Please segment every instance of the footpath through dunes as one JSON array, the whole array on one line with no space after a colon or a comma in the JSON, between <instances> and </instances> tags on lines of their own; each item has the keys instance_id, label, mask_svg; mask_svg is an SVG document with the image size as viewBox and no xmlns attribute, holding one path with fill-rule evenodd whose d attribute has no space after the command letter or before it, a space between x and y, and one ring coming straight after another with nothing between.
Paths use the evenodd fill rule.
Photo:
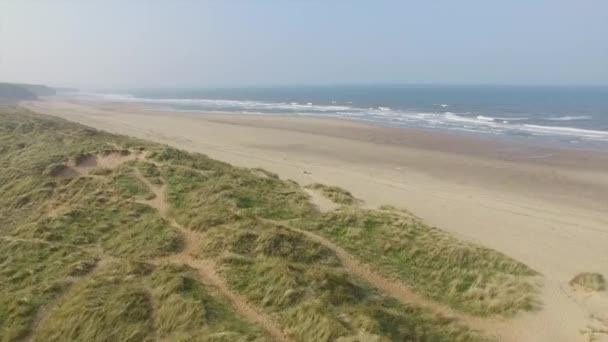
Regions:
<instances>
[{"instance_id":1,"label":"footpath through dunes","mask_svg":"<svg viewBox=\"0 0 608 342\"><path fill-rule=\"evenodd\" d=\"M229 289L225 281L215 270L215 262L211 259L200 259L201 244L205 237L205 233L193 231L184 227L169 215L169 204L166 199L165 185L157 186L153 184L136 169L137 178L143 182L155 195L154 199L138 201L158 210L162 217L166 220L182 234L184 246L180 253L157 259L157 263L170 262L186 264L197 270L203 279L208 283L218 288L223 295L230 299L235 310L248 319L259 324L277 341L288 341L287 337L279 326L269 317L249 304L247 300ZM406 304L413 304L445 317L459 320L471 327L483 332L488 336L495 336L504 341L508 340L504 325L501 325L496 319L486 319L472 316L456 311L418 295L402 283L381 276L370 270L369 266L364 266L346 251L328 240L314 233L300 229L286 226L290 230L300 233L334 252L344 267L351 273ZM158 162L152 162L157 166L162 166ZM274 224L278 222L267 220Z\"/></svg>"},{"instance_id":2,"label":"footpath through dunes","mask_svg":"<svg viewBox=\"0 0 608 342\"><path fill-rule=\"evenodd\" d=\"M457 239L396 208L364 209L346 190L317 184L309 188L332 200L317 211L304 187L266 171L238 168L207 157L144 141L108 134L67 122L26 112L11 115L0 113L0 189L5 196L0 196L0 338L32 336L33 341L94 340L99 336L121 340L196 340L197 335L232 340L340 341L371 340L485 341L493 337L506 341L518 341L507 333L512 316L535 308L536 289L530 282L537 277L533 270L500 253ZM73 172L56 172L69 167Z\"/></svg>"},{"instance_id":3,"label":"footpath through dunes","mask_svg":"<svg viewBox=\"0 0 608 342\"><path fill-rule=\"evenodd\" d=\"M169 216L168 211L169 206L165 198L165 185L159 187L154 185L141 174L139 170L136 170L137 178L144 183L155 194L155 198L140 202L156 208L161 216L170 223L172 227L176 228L182 236L183 246L182 251L178 254L165 257L155 260L159 263L172 262L185 264L197 270L203 281L219 289L220 293L229 299L234 309L248 320L256 323L263 327L272 338L276 341L290 341L280 327L269 317L249 304L243 297L231 291L222 278L215 270L215 263L209 259L201 259L197 258L198 254L204 234L200 232L195 232L182 226L174 219Z\"/></svg>"},{"instance_id":4,"label":"footpath through dunes","mask_svg":"<svg viewBox=\"0 0 608 342\"><path fill-rule=\"evenodd\" d=\"M286 340L283 335L262 322L264 318L233 295L224 295L227 288L209 263L156 262L172 255L179 255L183 239L159 214L166 214L161 196L155 201L154 187L146 188L133 166L146 160L147 143L128 138L115 136L58 120L46 118L12 108L0 110L0 206L0 341L72 341L231 340Z\"/></svg>"},{"instance_id":5,"label":"footpath through dunes","mask_svg":"<svg viewBox=\"0 0 608 342\"><path fill-rule=\"evenodd\" d=\"M419 306L437 314L442 315L448 318L455 318L470 327L481 331L487 336L493 336L499 338L500 341L513 341L512 334L509 330L509 323L508 319L502 318L487 318L472 316L462 312L457 311L449 307L428 299L418 294L402 282L387 278L373 271L369 265L364 265L342 248L327 239L312 232L288 226L285 227L302 234L326 247L334 252L344 267L354 275L363 279L375 287L398 299L404 303Z\"/></svg>"}]
</instances>

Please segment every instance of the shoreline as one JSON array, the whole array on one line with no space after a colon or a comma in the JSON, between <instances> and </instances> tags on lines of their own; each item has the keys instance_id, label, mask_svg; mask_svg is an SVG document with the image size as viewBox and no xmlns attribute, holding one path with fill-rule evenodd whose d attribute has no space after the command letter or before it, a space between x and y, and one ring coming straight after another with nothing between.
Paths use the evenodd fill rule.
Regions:
<instances>
[{"instance_id":1,"label":"shoreline","mask_svg":"<svg viewBox=\"0 0 608 342\"><path fill-rule=\"evenodd\" d=\"M528 265L544 275L543 311L519 315L512 320L515 341L584 341L580 331L590 324L589 315L608 312L608 295L585 296L571 290L566 283L579 272L596 271L608 276L608 191L608 157L606 153L525 147L440 133L434 134L407 128L390 128L343 120L310 117L231 115L212 113L166 112L146 109L140 106L108 103L96 104L49 100L22 104L31 110L60 117L100 129L168 144L243 167L261 167L304 185L317 182L344 187L371 207L388 204L409 210L427 222L460 237L500 251ZM546 158L525 158L544 154Z\"/></svg>"},{"instance_id":2,"label":"shoreline","mask_svg":"<svg viewBox=\"0 0 608 342\"><path fill-rule=\"evenodd\" d=\"M536 136L533 141L531 137L477 131L473 130L438 127L422 127L406 125L392 125L378 121L358 119L350 117L327 116L311 114L304 115L288 113L266 113L226 112L216 111L194 110L163 109L150 107L146 110L153 111L184 113L195 115L216 115L242 117L264 117L273 118L280 117L317 119L327 121L349 122L358 124L369 127L378 127L393 130L400 130L410 132L426 133L437 137L444 136L450 136L457 139L496 143L502 145L516 146L522 148L527 148L554 151L586 152L597 153L601 155L608 154L608 141L596 140L591 140L583 143L563 142L550 141L551 136ZM578 128L571 127L543 126L549 128L579 130ZM121 103L114 103L118 106L126 106ZM143 105L133 105L136 107Z\"/></svg>"},{"instance_id":3,"label":"shoreline","mask_svg":"<svg viewBox=\"0 0 608 342\"><path fill-rule=\"evenodd\" d=\"M430 88L418 95L416 88L401 88L366 87L364 93L326 89L322 91L316 86L312 92L297 88L279 90L272 87L263 92L251 92L240 89L208 91L201 89L181 90L130 91L114 93L98 93L66 94L64 98L95 102L114 102L118 104L144 106L166 111L206 113L224 111L231 114L264 115L284 115L348 119L363 123L388 127L429 129L461 134L492 137L507 141L567 149L604 151L608 149L608 134L604 103L580 96L598 95L602 94L587 91L583 93L561 93L556 90L538 93L532 88L519 88L487 94L490 98L485 100L482 94L493 87L480 87L474 93L460 92L454 97L449 96L450 91L440 86ZM544 104L538 99L553 93L553 98ZM589 100L588 106L576 106L572 96L584 105ZM395 98L397 88L404 93ZM429 96L439 96L430 102ZM500 93L500 99L493 97ZM452 104L442 104L444 100Z\"/></svg>"},{"instance_id":4,"label":"shoreline","mask_svg":"<svg viewBox=\"0 0 608 342\"><path fill-rule=\"evenodd\" d=\"M514 136L437 127L437 128L391 125L380 122L345 117L314 115L298 115L290 113L245 113L222 111L189 110L156 108L144 104L108 101L82 100L71 97L57 96L53 97L41 97L42 101L78 104L97 108L115 110L126 110L154 114L168 115L172 114L206 118L210 122L231 124L230 118L236 118L240 121L246 121L250 125L263 128L275 128L310 133L305 126L302 130L296 126L281 124L282 119L307 122L331 122L339 126L346 126L350 129L385 131L391 132L389 139L380 134L373 137L373 143L403 146L454 153L462 153L504 160L525 161L533 161L538 160L561 166L568 166L563 163L553 163L557 160L575 161L571 164L579 166L581 161L587 163L599 159L602 167L608 164L608 147L582 147L575 144L555 144L551 142L536 143L538 141L520 140ZM315 127L321 129L317 133L358 140L354 134L344 134L337 130L322 130L327 128L322 124ZM406 133L397 142L394 138L397 132ZM566 155L567 158L552 158L555 154ZM263 125L259 125L262 118L266 119ZM26 101L23 103L35 103L40 101ZM489 148L495 148L489 154Z\"/></svg>"}]
</instances>

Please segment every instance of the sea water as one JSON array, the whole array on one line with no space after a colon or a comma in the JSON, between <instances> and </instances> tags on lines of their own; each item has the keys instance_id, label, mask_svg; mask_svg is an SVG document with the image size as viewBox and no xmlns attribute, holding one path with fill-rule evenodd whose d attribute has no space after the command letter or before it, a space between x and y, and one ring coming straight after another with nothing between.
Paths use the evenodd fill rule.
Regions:
<instances>
[{"instance_id":1,"label":"sea water","mask_svg":"<svg viewBox=\"0 0 608 342\"><path fill-rule=\"evenodd\" d=\"M78 95L90 99L141 103L152 108L180 111L214 111L245 114L279 114L344 118L391 126L402 126L490 135L530 143L555 144L577 148L602 150L608 152L608 86L525 86L405 85L336 85L332 86L287 86L265 87L140 89L84 93Z\"/></svg>"}]
</instances>

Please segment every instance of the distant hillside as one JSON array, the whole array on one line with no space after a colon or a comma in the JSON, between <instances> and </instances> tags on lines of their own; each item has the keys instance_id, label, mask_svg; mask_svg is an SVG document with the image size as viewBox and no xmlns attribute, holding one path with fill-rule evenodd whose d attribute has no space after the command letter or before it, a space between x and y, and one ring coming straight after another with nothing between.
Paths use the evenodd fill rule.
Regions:
<instances>
[{"instance_id":1,"label":"distant hillside","mask_svg":"<svg viewBox=\"0 0 608 342\"><path fill-rule=\"evenodd\" d=\"M0 83L0 100L32 100L37 98L36 94L30 91L25 88L15 84L4 83Z\"/></svg>"},{"instance_id":2,"label":"distant hillside","mask_svg":"<svg viewBox=\"0 0 608 342\"><path fill-rule=\"evenodd\" d=\"M9 83L0 83L0 100L7 101L34 100L39 96L48 96L55 95L56 91L52 88L42 85L21 84Z\"/></svg>"},{"instance_id":3,"label":"distant hillside","mask_svg":"<svg viewBox=\"0 0 608 342\"><path fill-rule=\"evenodd\" d=\"M24 84L16 84L19 86L33 93L37 96L51 96L56 95L56 90L53 88L44 85Z\"/></svg>"}]
</instances>

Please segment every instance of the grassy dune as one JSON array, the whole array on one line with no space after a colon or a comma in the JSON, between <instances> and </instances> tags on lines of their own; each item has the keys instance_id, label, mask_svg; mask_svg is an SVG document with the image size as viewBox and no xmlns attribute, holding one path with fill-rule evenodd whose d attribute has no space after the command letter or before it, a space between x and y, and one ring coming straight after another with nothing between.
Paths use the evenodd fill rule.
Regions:
<instances>
[{"instance_id":1,"label":"grassy dune","mask_svg":"<svg viewBox=\"0 0 608 342\"><path fill-rule=\"evenodd\" d=\"M366 332L365 340L415 341L419 340L438 341L469 341L482 340L479 336L451 320L435 316L411 305L405 305L373 289L369 285L345 272L333 252L300 234L264 221L242 222L235 227L218 227L210 231L208 244L203 248L203 252L219 255L222 270L235 290L245 295L249 300L275 316L297 341L331 341L343 337L355 341L359 332Z\"/></svg>"},{"instance_id":2,"label":"grassy dune","mask_svg":"<svg viewBox=\"0 0 608 342\"><path fill-rule=\"evenodd\" d=\"M233 341L266 340L261 329L237 317L226 300L198 280L197 273L185 266L156 266L145 261L175 253L181 249L181 237L150 207L133 200L151 198L151 192L133 177L136 164L127 162L112 170L96 169L88 175L66 178L53 176L49 169L78 159L84 153L111 153L117 145L124 149L154 148L144 142L99 132L60 120L40 116L13 108L0 109L0 201L0 341L12 341L30 337L38 341L115 341L170 340Z\"/></svg>"},{"instance_id":3,"label":"grassy dune","mask_svg":"<svg viewBox=\"0 0 608 342\"><path fill-rule=\"evenodd\" d=\"M522 310L531 310L537 308L536 287L530 278L537 274L532 269L495 251L472 244L459 241L438 229L428 226L410 213L387 207L376 210L351 207L343 207L335 211L317 216L311 220L300 220L295 224L326 236L366 262L375 266L378 271L386 275L403 281L429 297L463 311L476 315L483 315L497 314L510 315Z\"/></svg>"},{"instance_id":4,"label":"grassy dune","mask_svg":"<svg viewBox=\"0 0 608 342\"><path fill-rule=\"evenodd\" d=\"M240 314L231 298L206 281L193 261L188 267L178 260L210 260L231 291L276 324L289 340L314 341L469 341L484 340L483 336L458 320L397 300L347 271L332 249L297 231L296 227L331 240L383 276L403 282L433 302L475 315L508 314L536 308L536 288L532 282L535 271L497 252L460 241L435 228L429 227L413 216L393 208L361 209L347 190L317 185L313 187L343 206L330 213L318 213L305 191L296 183L283 180L266 171L237 168L199 154L194 154L136 139L113 135L50 117L42 116L14 107L0 108L0 293L0 342L30 338L39 341L144 341L148 340L253 341L272 339L262 326ZM194 249L181 227L189 230L201 240ZM163 190L162 197L150 188L150 184Z\"/></svg>"}]
</instances>

